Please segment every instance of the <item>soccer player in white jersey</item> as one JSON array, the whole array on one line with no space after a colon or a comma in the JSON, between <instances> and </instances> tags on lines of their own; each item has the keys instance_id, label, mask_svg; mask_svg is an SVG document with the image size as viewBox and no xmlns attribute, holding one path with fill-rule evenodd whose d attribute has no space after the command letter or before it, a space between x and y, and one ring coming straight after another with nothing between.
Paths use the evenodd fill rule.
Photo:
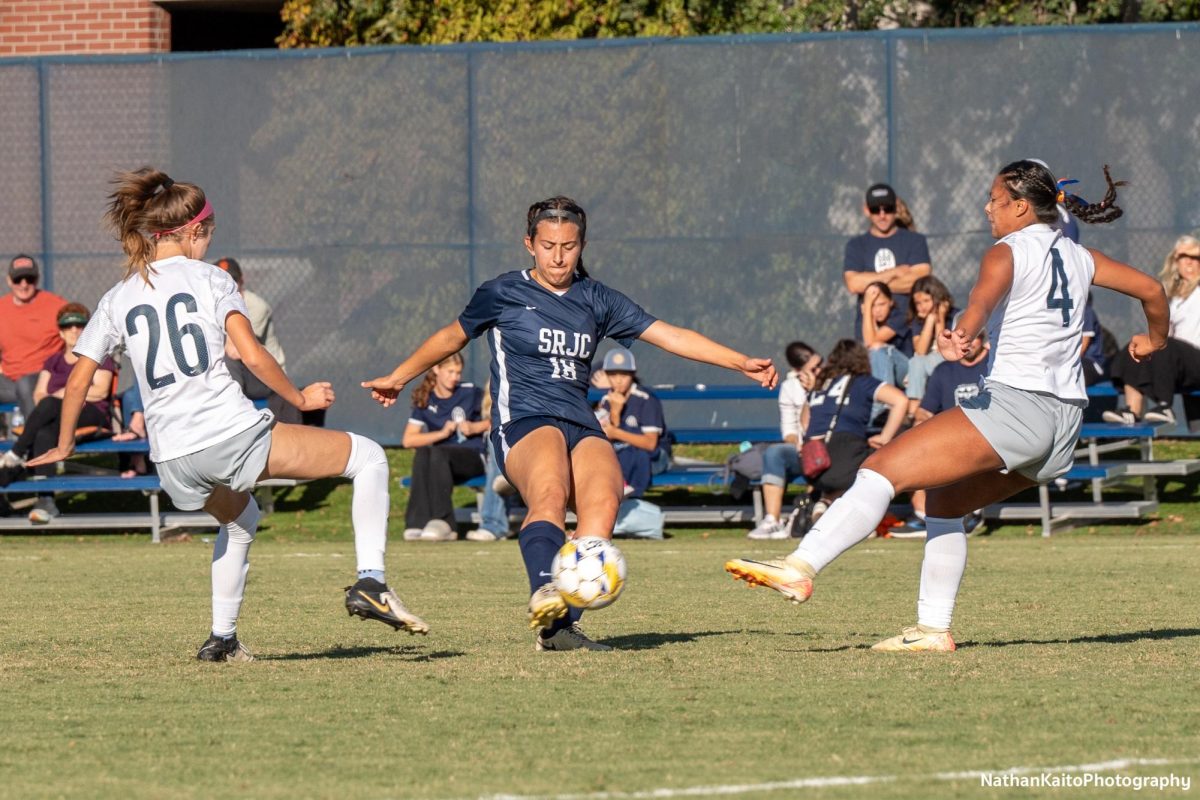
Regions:
<instances>
[{"instance_id":1,"label":"soccer player in white jersey","mask_svg":"<svg viewBox=\"0 0 1200 800\"><path fill-rule=\"evenodd\" d=\"M1119 216L1114 185L1104 168L1109 190L1103 202L1092 205L1062 191L1047 167L1027 159L1006 165L992 182L985 210L997 242L984 255L976 285L956 328L946 328L938 337L938 348L948 362L962 359L985 324L992 344L989 375L978 396L937 415L884 446L865 460L852 487L827 511L792 554L777 560L734 559L725 566L738 579L775 589L797 604L809 599L814 575L876 528L896 493L927 488L927 537L920 581L917 625L872 647L882 651L954 651L949 625L967 558L963 516L1069 471L1087 397L1080 359L1082 319L1090 285L1110 288L1141 301L1149 332L1134 336L1128 351L1135 360L1147 358L1166 344L1168 309L1163 289L1153 278L1096 250L1080 247L1050 227L1058 220L1057 199L1083 222L1107 222Z\"/></svg>"},{"instance_id":2,"label":"soccer player in white jersey","mask_svg":"<svg viewBox=\"0 0 1200 800\"><path fill-rule=\"evenodd\" d=\"M232 379L225 364L225 336L233 342L246 365L265 385L302 410L323 409L335 400L329 383L315 383L299 391L254 335L235 282L223 270L202 261L216 225L211 206L198 185L173 181L163 172L147 167L117 176L107 216L128 258L124 279L105 294L74 350L79 357L66 386L58 446L29 464L52 463L68 457L74 449L74 432L86 391L99 364L123 342L128 351L143 398L150 450L163 486L178 509L207 511L221 523L212 561L213 631L196 656L203 661L247 661L253 658L236 636L236 623L244 593L249 553L261 513L250 491L258 481L272 477L313 479L341 476L353 479L352 515L359 580L345 591L347 612L414 633L427 633L428 625L407 610L383 577L389 504L387 460L379 444L357 434L277 423L270 411L256 409Z\"/></svg>"},{"instance_id":3,"label":"soccer player in white jersey","mask_svg":"<svg viewBox=\"0 0 1200 800\"><path fill-rule=\"evenodd\" d=\"M531 269L509 272L482 284L458 319L435 333L387 376L362 383L383 406L393 405L399 392L410 381L481 335L486 335L492 353L491 386L493 405L491 435L499 467L525 500L529 511L518 538L530 583L530 626L538 629L536 650L612 649L587 638L577 624L581 611L569 608L550 580L551 561L564 542L567 504L573 504L578 520L574 536L611 537L623 486L621 471L613 448L586 399L592 362L601 338L614 338L627 347L635 337L680 356L734 370L770 388L776 384L776 370L769 359L750 358L694 332L653 318L624 295L589 277L581 258L586 242L586 213L569 198L557 197L533 204L527 212L525 246L534 261Z\"/></svg>"}]
</instances>

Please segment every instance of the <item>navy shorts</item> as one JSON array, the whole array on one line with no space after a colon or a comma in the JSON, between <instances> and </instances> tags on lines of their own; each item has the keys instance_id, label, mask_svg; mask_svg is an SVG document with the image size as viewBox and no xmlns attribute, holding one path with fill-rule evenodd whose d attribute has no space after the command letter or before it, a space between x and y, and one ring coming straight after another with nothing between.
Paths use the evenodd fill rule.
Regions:
<instances>
[{"instance_id":1,"label":"navy shorts","mask_svg":"<svg viewBox=\"0 0 1200 800\"><path fill-rule=\"evenodd\" d=\"M602 431L560 418L545 416L531 416L513 420L490 433L498 467L507 479L505 464L508 452L524 437L540 427L554 427L563 433L568 454L585 438L594 437L608 440Z\"/></svg>"}]
</instances>

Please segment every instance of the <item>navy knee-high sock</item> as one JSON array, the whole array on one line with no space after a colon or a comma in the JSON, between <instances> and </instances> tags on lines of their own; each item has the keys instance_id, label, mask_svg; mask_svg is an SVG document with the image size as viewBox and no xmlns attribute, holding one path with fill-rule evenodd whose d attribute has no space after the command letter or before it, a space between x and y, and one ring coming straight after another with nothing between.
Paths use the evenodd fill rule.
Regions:
<instances>
[{"instance_id":1,"label":"navy knee-high sock","mask_svg":"<svg viewBox=\"0 0 1200 800\"><path fill-rule=\"evenodd\" d=\"M552 580L551 565L555 556L566 540L565 531L548 521L535 521L522 528L519 534L519 545L529 579L531 593ZM573 624L581 618L582 610L568 606L568 613L553 623L545 630L548 634Z\"/></svg>"}]
</instances>

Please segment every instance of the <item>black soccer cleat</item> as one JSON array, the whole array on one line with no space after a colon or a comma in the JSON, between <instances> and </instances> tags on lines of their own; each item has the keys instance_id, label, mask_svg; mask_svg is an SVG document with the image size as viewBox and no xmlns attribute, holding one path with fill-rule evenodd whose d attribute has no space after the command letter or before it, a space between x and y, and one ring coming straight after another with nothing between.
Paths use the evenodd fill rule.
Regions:
<instances>
[{"instance_id":1,"label":"black soccer cleat","mask_svg":"<svg viewBox=\"0 0 1200 800\"><path fill-rule=\"evenodd\" d=\"M248 662L253 660L253 656L250 652L235 636L227 639L214 635L210 635L197 654L197 660L209 662Z\"/></svg>"},{"instance_id":2,"label":"black soccer cleat","mask_svg":"<svg viewBox=\"0 0 1200 800\"><path fill-rule=\"evenodd\" d=\"M428 624L406 608L394 591L384 584L372 578L364 578L359 580L352 586L346 588L345 606L348 614L379 621L391 626L396 630L405 630L412 634L427 634L429 630Z\"/></svg>"}]
</instances>

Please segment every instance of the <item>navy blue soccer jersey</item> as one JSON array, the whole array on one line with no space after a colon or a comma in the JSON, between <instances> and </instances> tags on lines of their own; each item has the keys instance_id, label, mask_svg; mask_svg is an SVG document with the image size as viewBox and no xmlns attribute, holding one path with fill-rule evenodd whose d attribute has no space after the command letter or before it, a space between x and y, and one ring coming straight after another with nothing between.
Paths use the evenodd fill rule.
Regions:
<instances>
[{"instance_id":1,"label":"navy blue soccer jersey","mask_svg":"<svg viewBox=\"0 0 1200 800\"><path fill-rule=\"evenodd\" d=\"M636 434L657 433L659 437L657 449L667 449L668 433L661 400L651 392L633 383L622 411L622 417L617 423L621 429ZM605 411L610 410L607 397L600 401L599 408ZM614 449L622 449L631 445L625 442L614 442Z\"/></svg>"},{"instance_id":2,"label":"navy blue soccer jersey","mask_svg":"<svg viewBox=\"0 0 1200 800\"><path fill-rule=\"evenodd\" d=\"M407 424L419 426L422 432L440 431L448 421L477 421L481 419L482 399L482 390L472 384L466 383L458 385L449 398L439 398L432 390L425 407L413 407ZM484 453L485 441L482 433L473 436L460 438L457 434L435 443L435 445L454 445L473 449Z\"/></svg>"},{"instance_id":3,"label":"navy blue soccer jersey","mask_svg":"<svg viewBox=\"0 0 1200 800\"><path fill-rule=\"evenodd\" d=\"M934 414L959 406L962 401L972 398L979 394L979 384L986 374L987 359L983 359L975 365L967 366L958 361L941 363L933 371L927 383L925 393L920 404L921 408Z\"/></svg>"},{"instance_id":4,"label":"navy blue soccer jersey","mask_svg":"<svg viewBox=\"0 0 1200 800\"><path fill-rule=\"evenodd\" d=\"M561 295L540 285L527 270L507 272L481 285L458 320L464 331L472 339L486 334L492 356L491 379L493 429L518 419L534 416L558 417L599 432L600 427L587 399L592 360L601 339L612 338L627 347L657 320L621 293L589 278L577 278Z\"/></svg>"},{"instance_id":5,"label":"navy blue soccer jersey","mask_svg":"<svg viewBox=\"0 0 1200 800\"><path fill-rule=\"evenodd\" d=\"M875 396L882 382L869 375L841 376L828 389L815 389L809 396L810 417L808 427L805 433L806 438L813 438L825 435L849 385L849 395L838 414L835 433L847 433L866 439Z\"/></svg>"}]
</instances>

